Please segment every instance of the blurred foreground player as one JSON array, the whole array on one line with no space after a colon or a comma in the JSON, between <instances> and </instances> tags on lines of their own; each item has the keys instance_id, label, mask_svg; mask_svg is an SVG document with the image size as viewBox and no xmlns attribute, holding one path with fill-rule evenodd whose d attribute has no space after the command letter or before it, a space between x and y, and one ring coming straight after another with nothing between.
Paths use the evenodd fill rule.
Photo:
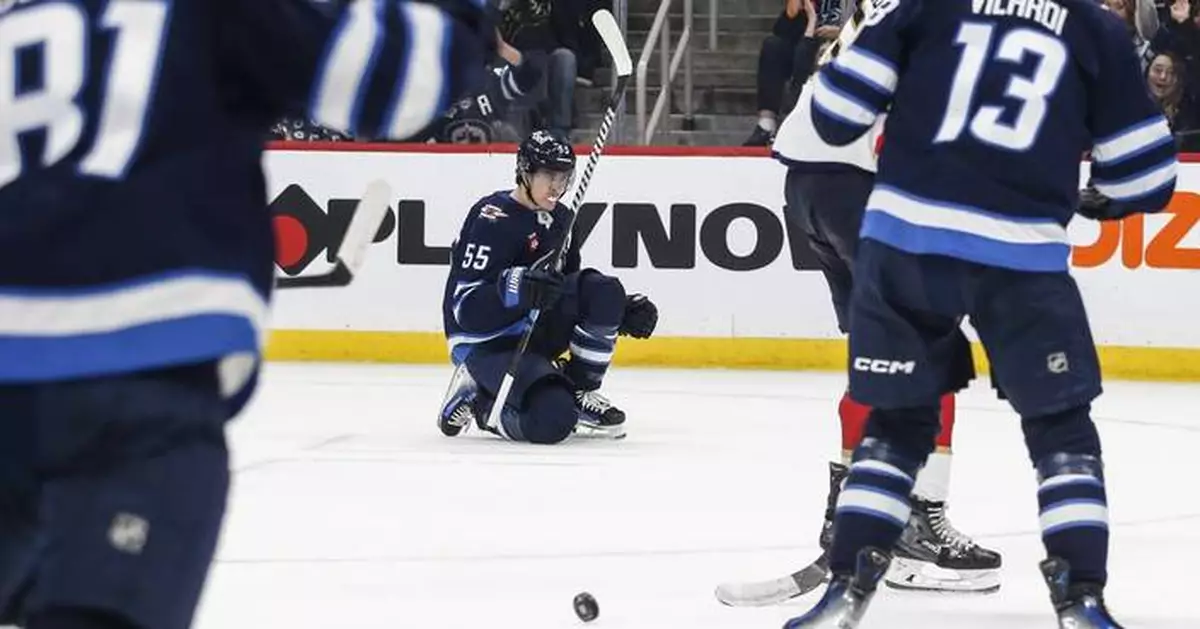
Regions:
<instances>
[{"instance_id":1,"label":"blurred foreground player","mask_svg":"<svg viewBox=\"0 0 1200 629\"><path fill-rule=\"evenodd\" d=\"M774 156L789 167L785 187L785 218L794 226L794 233L804 233L817 257L829 285L839 328L843 333L849 332L848 306L854 282L854 259L864 214L877 166L876 149L882 129L883 116L864 134L846 146L830 146L820 138L812 122L813 80L805 83L796 107L786 118L773 145ZM969 340L959 331L945 340L945 353L955 366L940 385L940 426L935 450L916 478L911 497L912 511L905 530L894 550L895 558L885 582L896 588L990 593L1000 587L1000 553L984 548L952 526L947 515L951 465L951 451L956 407L954 393L966 387L975 375ZM837 407L842 431L842 460L830 463L830 489L820 541L824 553L813 566L827 569L827 554L833 527L834 511L854 448L860 444L870 408L854 401L846 391ZM862 25L863 13L860 9L846 26L846 35L823 59L837 58L836 62L851 68L866 63L856 49L841 50ZM807 78L814 66L819 40L806 38L798 62L806 65L799 75ZM826 576L812 571L807 577Z\"/></svg>"},{"instance_id":2,"label":"blurred foreground player","mask_svg":"<svg viewBox=\"0 0 1200 629\"><path fill-rule=\"evenodd\" d=\"M311 2L307 0L26 0L0 4L0 417L0 623L39 629L182 629L189 626L211 562L225 507L229 476L224 426L242 407L256 382L263 323L273 282L273 237L261 164L262 142L273 122L283 117L305 118L340 131L405 139L426 127L457 94L478 89L493 30L474 2Z\"/></svg>"},{"instance_id":3,"label":"blurred foreground player","mask_svg":"<svg viewBox=\"0 0 1200 629\"><path fill-rule=\"evenodd\" d=\"M900 0L874 5L852 47L817 74L812 116L819 135L830 144L847 145L871 129L878 114L891 105L879 170L863 222L850 307L851 396L873 407L838 504L829 564L834 578L814 610L785 624L785 628L857 627L890 560L888 555L910 517L909 493L936 440L940 386L955 367L943 348L958 331L960 316L969 316L990 357L997 387L1020 415L1029 457L1037 472L1042 539L1049 557L1040 564L1061 628L1118 628L1104 606L1108 541L1106 495L1099 437L1090 416L1090 402L1101 393L1099 366L1080 292L1067 270L1070 247L1065 228L1077 211L1092 218L1117 219L1131 213L1158 211L1168 203L1175 185L1176 149L1166 122L1150 99L1123 23L1089 0L1045 0L1040 6L959 1ZM1093 148L1092 181L1096 192L1079 205L1078 156Z\"/></svg>"},{"instance_id":4,"label":"blurred foreground player","mask_svg":"<svg viewBox=\"0 0 1200 629\"><path fill-rule=\"evenodd\" d=\"M624 438L625 414L598 392L614 352L618 334L647 339L657 324L657 308L645 295L627 295L620 281L593 269L580 269L579 243L571 239L562 272L549 268L549 260L564 241L570 209L558 202L573 180L576 157L566 138L545 130L532 133L518 148L515 189L499 191L483 198L469 211L453 250L443 303L444 326L455 371L438 419L439 428L448 436L456 436L473 422L486 430L486 418L521 337L530 325L530 310L537 308L541 312L496 432L508 440L554 445L573 435ZM571 355L564 363L556 360L566 351Z\"/></svg>"}]
</instances>

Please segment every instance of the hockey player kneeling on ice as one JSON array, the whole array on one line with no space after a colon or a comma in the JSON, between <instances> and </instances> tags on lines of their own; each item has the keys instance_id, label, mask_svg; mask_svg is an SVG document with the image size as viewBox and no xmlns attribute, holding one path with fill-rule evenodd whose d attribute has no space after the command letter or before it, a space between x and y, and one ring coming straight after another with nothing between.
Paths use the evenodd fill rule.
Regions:
<instances>
[{"instance_id":1,"label":"hockey player kneeling on ice","mask_svg":"<svg viewBox=\"0 0 1200 629\"><path fill-rule=\"evenodd\" d=\"M495 433L509 440L546 444L558 443L572 435L623 438L625 414L598 392L613 355L618 334L647 339L657 324L657 307L644 295L628 295L618 279L581 266L578 243L572 240L561 271L553 269L556 252L565 240L571 210L558 202L573 180L576 157L567 139L550 131L535 131L517 150L516 189L499 191L481 199L468 213L452 252L451 268L443 300L444 328L455 370L437 422L444 435L455 437L474 422L483 430L502 379L536 308L540 313Z\"/></svg>"}]
</instances>

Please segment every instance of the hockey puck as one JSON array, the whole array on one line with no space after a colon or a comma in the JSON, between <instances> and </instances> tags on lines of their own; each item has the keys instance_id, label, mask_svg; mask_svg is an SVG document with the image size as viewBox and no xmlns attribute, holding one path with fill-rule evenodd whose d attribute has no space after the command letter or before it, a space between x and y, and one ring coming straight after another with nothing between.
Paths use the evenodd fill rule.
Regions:
<instances>
[{"instance_id":1,"label":"hockey puck","mask_svg":"<svg viewBox=\"0 0 1200 629\"><path fill-rule=\"evenodd\" d=\"M573 603L575 612L582 622L590 622L596 619L599 613L598 605L594 597L590 594L586 592L581 592L574 597Z\"/></svg>"}]
</instances>

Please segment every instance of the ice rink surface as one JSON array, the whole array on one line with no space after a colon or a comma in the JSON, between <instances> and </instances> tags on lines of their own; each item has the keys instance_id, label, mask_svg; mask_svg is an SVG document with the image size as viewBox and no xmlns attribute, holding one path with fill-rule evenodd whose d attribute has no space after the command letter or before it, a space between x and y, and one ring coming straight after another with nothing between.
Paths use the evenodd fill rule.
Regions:
<instances>
[{"instance_id":1,"label":"ice rink surface","mask_svg":"<svg viewBox=\"0 0 1200 629\"><path fill-rule=\"evenodd\" d=\"M572 611L572 596L583 589L597 596L601 617L588 626L607 629L772 628L808 608L820 591L782 607L748 609L723 608L711 594L718 582L783 576L812 559L828 484L826 462L839 451L839 430L834 409L844 383L841 374L614 369L605 390L628 414L629 438L621 442L578 441L552 447L507 444L473 431L452 440L439 434L434 419L449 376L449 367L272 365L267 368L259 395L231 430L236 477L222 543L197 621L199 629L582 628ZM1109 609L1129 628L1200 628L1200 606L1193 577L1200 562L1200 500L1195 463L1200 459L1200 386L1113 383L1094 407L1106 452L1112 534ZM1043 555L1037 530L1035 484L1016 419L983 382L960 397L950 515L955 526L1004 554L1003 587L994 595L932 595L880 590L863 628L1051 629L1055 624L1035 564Z\"/></svg>"}]
</instances>

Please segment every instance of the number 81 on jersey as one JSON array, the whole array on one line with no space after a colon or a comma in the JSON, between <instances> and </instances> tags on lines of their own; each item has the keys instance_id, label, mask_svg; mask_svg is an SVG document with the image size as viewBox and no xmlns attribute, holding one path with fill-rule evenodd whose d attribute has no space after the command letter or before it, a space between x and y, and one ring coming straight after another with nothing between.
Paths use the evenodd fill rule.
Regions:
<instances>
[{"instance_id":1,"label":"number 81 on jersey","mask_svg":"<svg viewBox=\"0 0 1200 629\"><path fill-rule=\"evenodd\" d=\"M50 2L22 8L20 3L0 8L0 187L12 182L30 167L51 167L81 147L85 129L95 128L90 147L77 164L80 175L120 180L126 173L141 142L152 97L169 16L169 3L133 0L109 0L96 24L81 2ZM25 133L44 130L46 140L39 165L23 164L19 139ZM108 59L93 59L100 34L111 36ZM100 81L95 103L81 102L88 80Z\"/></svg>"}]
</instances>

